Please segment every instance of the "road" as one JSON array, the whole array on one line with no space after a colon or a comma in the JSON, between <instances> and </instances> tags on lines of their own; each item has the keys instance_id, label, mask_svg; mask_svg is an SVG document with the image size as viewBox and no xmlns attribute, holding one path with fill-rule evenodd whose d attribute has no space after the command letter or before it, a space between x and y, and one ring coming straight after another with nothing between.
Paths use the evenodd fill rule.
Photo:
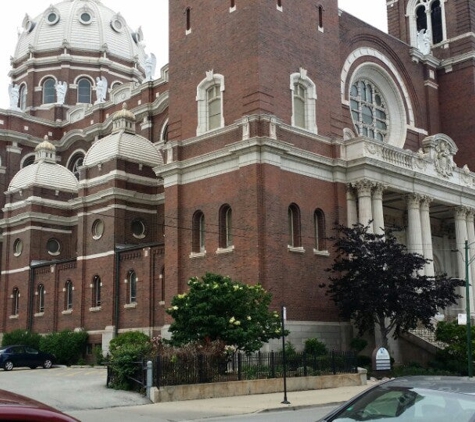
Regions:
<instances>
[{"instance_id":1,"label":"road","mask_svg":"<svg viewBox=\"0 0 475 422\"><path fill-rule=\"evenodd\" d=\"M313 422L330 411L333 406L325 406L290 410L286 408L277 411L247 414L232 414L222 407L210 405L198 407L191 401L171 403L161 403L153 404L145 397L138 393L110 389L106 387L106 370L102 368L83 367L78 368L55 367L47 370L43 369L33 370L29 369L17 368L10 372L0 371L0 388L25 395L48 404L85 422L137 422L214 422L218 421L229 422L240 422L244 421L253 422Z\"/></svg>"}]
</instances>

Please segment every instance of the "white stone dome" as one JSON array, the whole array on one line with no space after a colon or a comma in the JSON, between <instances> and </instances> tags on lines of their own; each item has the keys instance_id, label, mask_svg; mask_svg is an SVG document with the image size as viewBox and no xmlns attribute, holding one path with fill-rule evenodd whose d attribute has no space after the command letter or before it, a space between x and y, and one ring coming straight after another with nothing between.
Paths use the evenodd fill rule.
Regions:
<instances>
[{"instance_id":1,"label":"white stone dome","mask_svg":"<svg viewBox=\"0 0 475 422\"><path fill-rule=\"evenodd\" d=\"M127 109L125 103L123 109L117 112L112 116L113 124L113 130L111 134L95 142L88 151L84 157L83 166L90 167L106 162L112 159L117 158L130 162L142 164L153 168L159 165L163 165L163 159L161 154L149 140L142 136L135 133L135 115Z\"/></svg>"},{"instance_id":2,"label":"white stone dome","mask_svg":"<svg viewBox=\"0 0 475 422\"><path fill-rule=\"evenodd\" d=\"M56 162L56 148L49 141L45 140L35 148L36 159L34 163L23 168L12 178L8 187L8 191L15 191L28 188L32 186L41 186L50 189L66 192L78 193L78 181L72 172L65 167Z\"/></svg>"},{"instance_id":3,"label":"white stone dome","mask_svg":"<svg viewBox=\"0 0 475 422\"><path fill-rule=\"evenodd\" d=\"M142 39L143 35L140 28L134 31L127 24L124 17L105 6L100 0L66 0L49 7L41 14L34 18L25 15L22 25L23 31L19 37L13 59L16 61L28 56L31 51L38 53L54 51L60 48L68 48L86 52L91 51L97 52L106 49L108 54L131 62L138 60L139 64L144 67L146 56Z\"/></svg>"}]
</instances>

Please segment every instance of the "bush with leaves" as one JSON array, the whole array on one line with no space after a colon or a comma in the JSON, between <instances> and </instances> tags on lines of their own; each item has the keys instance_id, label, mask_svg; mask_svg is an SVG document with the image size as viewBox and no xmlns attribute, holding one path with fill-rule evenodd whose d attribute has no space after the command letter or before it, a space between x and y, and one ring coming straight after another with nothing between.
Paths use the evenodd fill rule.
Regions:
<instances>
[{"instance_id":1,"label":"bush with leaves","mask_svg":"<svg viewBox=\"0 0 475 422\"><path fill-rule=\"evenodd\" d=\"M172 334L171 343L177 346L189 343L219 340L238 349L250 353L259 349L271 339L276 339L282 336L281 318L277 312L269 310L272 297L260 284L253 285L245 284L220 275L208 273L200 279L193 277L188 281L189 291L174 297L166 312L174 318L169 330Z\"/></svg>"},{"instance_id":2,"label":"bush with leaves","mask_svg":"<svg viewBox=\"0 0 475 422\"><path fill-rule=\"evenodd\" d=\"M135 387L132 378L135 378L141 369L141 364L143 360L151 355L152 351L152 343L150 337L143 333L138 331L131 331L119 335L110 341L109 348L109 363L110 369L113 375L108 385L115 389L130 390Z\"/></svg>"},{"instance_id":3,"label":"bush with leaves","mask_svg":"<svg viewBox=\"0 0 475 422\"><path fill-rule=\"evenodd\" d=\"M62 330L64 331L48 334L40 338L40 349L45 352L51 353L55 355L58 363L70 366L79 362L85 351L88 337L88 333L86 331L82 331Z\"/></svg>"},{"instance_id":4,"label":"bush with leaves","mask_svg":"<svg viewBox=\"0 0 475 422\"><path fill-rule=\"evenodd\" d=\"M8 333L4 333L2 341L2 346L15 345L24 345L29 346L36 349L40 349L41 335L27 330L22 329L18 329Z\"/></svg>"},{"instance_id":5,"label":"bush with leaves","mask_svg":"<svg viewBox=\"0 0 475 422\"><path fill-rule=\"evenodd\" d=\"M304 352L311 355L320 356L328 354L328 350L326 345L323 342L316 338L310 338L306 340L305 339L304 348Z\"/></svg>"}]
</instances>

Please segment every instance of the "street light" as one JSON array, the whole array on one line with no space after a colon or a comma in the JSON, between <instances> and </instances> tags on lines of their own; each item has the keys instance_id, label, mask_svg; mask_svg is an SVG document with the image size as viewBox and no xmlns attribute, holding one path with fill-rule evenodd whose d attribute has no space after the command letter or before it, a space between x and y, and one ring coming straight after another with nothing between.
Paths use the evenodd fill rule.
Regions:
<instances>
[{"instance_id":1,"label":"street light","mask_svg":"<svg viewBox=\"0 0 475 422\"><path fill-rule=\"evenodd\" d=\"M469 291L469 265L473 258L469 262L469 253L468 255L469 247L468 240L465 240L465 276L466 298L466 318L467 340L467 347L468 369L468 377L471 378L473 374L472 361L472 353L471 330L470 304Z\"/></svg>"}]
</instances>

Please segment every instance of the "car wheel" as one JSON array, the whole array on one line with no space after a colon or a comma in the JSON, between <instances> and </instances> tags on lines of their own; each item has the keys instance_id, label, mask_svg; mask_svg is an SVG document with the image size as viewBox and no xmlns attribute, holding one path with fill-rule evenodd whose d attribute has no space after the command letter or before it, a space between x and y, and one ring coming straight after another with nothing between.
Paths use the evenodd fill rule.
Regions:
<instances>
[{"instance_id":1,"label":"car wheel","mask_svg":"<svg viewBox=\"0 0 475 422\"><path fill-rule=\"evenodd\" d=\"M4 364L4 370L6 371L10 371L12 370L14 366L12 361L6 361Z\"/></svg>"},{"instance_id":2,"label":"car wheel","mask_svg":"<svg viewBox=\"0 0 475 422\"><path fill-rule=\"evenodd\" d=\"M51 368L53 364L51 360L47 359L48 360L45 360L43 364L43 368L47 369Z\"/></svg>"}]
</instances>

